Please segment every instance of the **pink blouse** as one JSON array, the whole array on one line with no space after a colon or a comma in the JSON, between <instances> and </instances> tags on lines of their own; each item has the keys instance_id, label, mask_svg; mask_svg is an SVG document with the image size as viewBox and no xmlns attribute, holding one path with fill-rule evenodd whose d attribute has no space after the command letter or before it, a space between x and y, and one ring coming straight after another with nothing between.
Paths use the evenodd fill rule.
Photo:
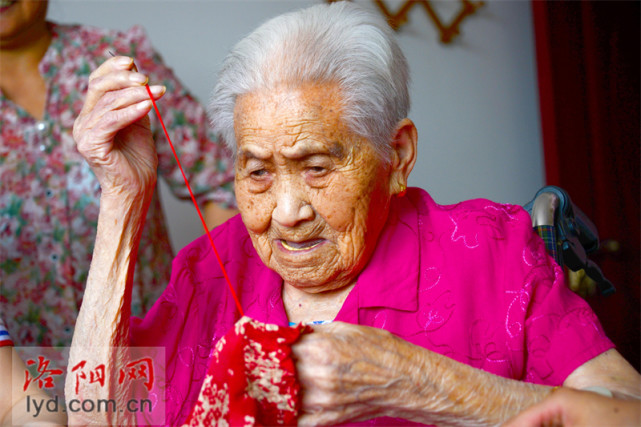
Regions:
<instances>
[{"instance_id":1,"label":"pink blouse","mask_svg":"<svg viewBox=\"0 0 641 427\"><path fill-rule=\"evenodd\" d=\"M560 385L577 367L612 347L590 307L565 286L563 272L546 253L541 239L533 233L529 216L521 207L477 199L449 206L437 205L424 190L413 188L404 197L393 200L388 220L372 256L335 320L383 328L414 344L491 373L513 379L549 385ZM133 318L131 333L132 345L164 348L166 364L163 368L167 382L164 398L168 425L185 421L199 393L213 346L232 326L239 315L208 241L203 236L184 248L174 260L171 282L163 295L144 319ZM246 315L260 321L284 326L288 323L281 296L282 279L264 265L254 249L241 219L238 215L213 231L213 237ZM399 420L377 419L385 424L406 422Z\"/></svg>"}]
</instances>

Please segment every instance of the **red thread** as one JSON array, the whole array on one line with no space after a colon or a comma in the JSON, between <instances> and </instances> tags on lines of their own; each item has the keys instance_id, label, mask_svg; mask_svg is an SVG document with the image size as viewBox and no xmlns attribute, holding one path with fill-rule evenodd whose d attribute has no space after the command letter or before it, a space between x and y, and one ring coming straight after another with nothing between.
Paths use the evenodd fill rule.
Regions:
<instances>
[{"instance_id":1,"label":"red thread","mask_svg":"<svg viewBox=\"0 0 641 427\"><path fill-rule=\"evenodd\" d=\"M217 259L237 307L241 316L244 315L240 302L232 285L222 261L217 250L212 237L206 223L193 194L190 186L172 142L169 136L156 103L150 90L149 85L145 85L146 88L153 105L165 135L168 141L187 187L193 203L198 213L200 219Z\"/></svg>"}]
</instances>

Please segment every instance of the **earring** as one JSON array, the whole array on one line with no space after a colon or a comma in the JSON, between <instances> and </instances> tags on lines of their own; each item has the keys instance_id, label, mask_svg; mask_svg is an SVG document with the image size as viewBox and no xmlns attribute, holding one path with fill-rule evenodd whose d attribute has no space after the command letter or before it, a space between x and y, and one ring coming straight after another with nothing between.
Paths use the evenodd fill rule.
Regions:
<instances>
[{"instance_id":1,"label":"earring","mask_svg":"<svg viewBox=\"0 0 641 427\"><path fill-rule=\"evenodd\" d=\"M400 186L401 190L400 191L397 195L398 197L402 197L405 196L407 189L407 188L405 184L401 184Z\"/></svg>"}]
</instances>

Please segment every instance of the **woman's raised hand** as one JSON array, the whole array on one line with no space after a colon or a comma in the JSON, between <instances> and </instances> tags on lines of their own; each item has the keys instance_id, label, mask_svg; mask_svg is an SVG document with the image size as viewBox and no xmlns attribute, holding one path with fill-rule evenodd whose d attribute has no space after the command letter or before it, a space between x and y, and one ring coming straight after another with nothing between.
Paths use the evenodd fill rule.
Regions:
<instances>
[{"instance_id":1,"label":"woman's raised hand","mask_svg":"<svg viewBox=\"0 0 641 427\"><path fill-rule=\"evenodd\" d=\"M120 56L107 60L91 74L84 106L74 125L73 134L78 150L88 162L100 183L103 195L119 198L125 196L136 197L146 191L152 191L156 180L157 156L147 115L152 107L146 87L147 77L137 72L132 58ZM151 86L150 90L156 100L166 92L164 86Z\"/></svg>"}]
</instances>

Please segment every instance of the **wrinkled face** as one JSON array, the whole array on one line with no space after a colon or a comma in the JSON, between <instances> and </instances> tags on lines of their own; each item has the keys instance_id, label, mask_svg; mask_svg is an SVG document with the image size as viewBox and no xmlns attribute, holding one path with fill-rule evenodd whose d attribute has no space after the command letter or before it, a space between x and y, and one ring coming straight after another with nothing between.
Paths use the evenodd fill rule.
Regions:
<instances>
[{"instance_id":1,"label":"wrinkled face","mask_svg":"<svg viewBox=\"0 0 641 427\"><path fill-rule=\"evenodd\" d=\"M11 46L31 37L35 31L43 31L45 28L45 23L48 1L42 0L0 0L0 46Z\"/></svg>"},{"instance_id":2,"label":"wrinkled face","mask_svg":"<svg viewBox=\"0 0 641 427\"><path fill-rule=\"evenodd\" d=\"M390 202L389 167L382 162L368 141L350 131L341 119L342 105L338 86L331 84L310 84L293 88L283 86L271 91L257 91L238 97L235 109L235 133L237 141L236 196L243 221L263 262L282 276L285 282L309 292L320 292L352 284L372 253L381 230L386 220Z\"/></svg>"}]
</instances>

